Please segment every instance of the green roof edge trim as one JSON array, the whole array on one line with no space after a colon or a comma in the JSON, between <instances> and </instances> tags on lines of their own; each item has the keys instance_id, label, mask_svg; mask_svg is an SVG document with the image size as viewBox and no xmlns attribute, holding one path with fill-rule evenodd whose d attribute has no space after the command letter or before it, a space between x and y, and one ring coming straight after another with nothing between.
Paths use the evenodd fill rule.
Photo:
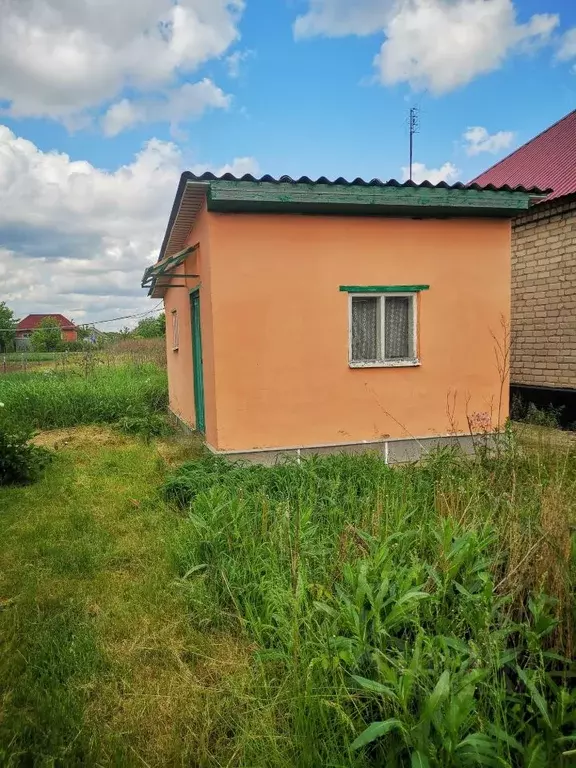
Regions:
<instances>
[{"instance_id":1,"label":"green roof edge trim","mask_svg":"<svg viewBox=\"0 0 576 768\"><path fill-rule=\"evenodd\" d=\"M340 292L355 293L384 293L417 292L427 290L431 287L428 285L391 285L377 286L371 285L369 286L343 285L339 287Z\"/></svg>"},{"instance_id":2,"label":"green roof edge trim","mask_svg":"<svg viewBox=\"0 0 576 768\"><path fill-rule=\"evenodd\" d=\"M208 210L221 211L233 209L239 210L274 205L280 208L315 206L347 206L354 209L376 209L383 207L401 212L408 209L445 209L448 216L453 209L465 210L472 215L483 210L510 212L529 209L531 199L538 196L526 192L426 187L388 186L324 185L312 183L281 183L242 181L216 180L209 183L208 195Z\"/></svg>"}]
</instances>

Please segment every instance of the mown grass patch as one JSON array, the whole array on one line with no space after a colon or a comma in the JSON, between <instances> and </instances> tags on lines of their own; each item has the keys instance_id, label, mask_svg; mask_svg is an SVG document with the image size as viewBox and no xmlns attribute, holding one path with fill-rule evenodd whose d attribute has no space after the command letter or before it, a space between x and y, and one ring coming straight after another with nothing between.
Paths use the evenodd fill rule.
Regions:
<instances>
[{"instance_id":1,"label":"mown grass patch","mask_svg":"<svg viewBox=\"0 0 576 768\"><path fill-rule=\"evenodd\" d=\"M4 404L0 416L5 424L36 429L53 429L87 424L112 423L126 417L145 418L152 414L165 411L168 403L166 373L153 364L135 366L98 367L85 375L80 372L57 372L14 374L0 377L0 402Z\"/></svg>"},{"instance_id":2,"label":"mown grass patch","mask_svg":"<svg viewBox=\"0 0 576 768\"><path fill-rule=\"evenodd\" d=\"M249 648L243 640L221 632L209 637L189 618L187 595L174 568L169 543L178 536L182 520L157 499L156 489L167 471L163 454L193 457L199 450L194 439L174 438L160 445L134 440L107 429L88 427L41 435L36 441L55 450L55 459L39 483L25 488L0 488L0 764L8 766L39 765L131 765L170 766L215 764L213 754L233 756L228 727L249 700L253 685Z\"/></svg>"}]
</instances>

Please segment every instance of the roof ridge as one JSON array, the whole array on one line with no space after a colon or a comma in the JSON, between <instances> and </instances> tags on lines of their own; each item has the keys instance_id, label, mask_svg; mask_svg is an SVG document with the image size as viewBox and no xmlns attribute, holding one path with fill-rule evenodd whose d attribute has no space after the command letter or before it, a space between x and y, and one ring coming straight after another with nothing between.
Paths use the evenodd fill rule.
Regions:
<instances>
[{"instance_id":1,"label":"roof ridge","mask_svg":"<svg viewBox=\"0 0 576 768\"><path fill-rule=\"evenodd\" d=\"M576 113L576 108L568 113L527 141L522 144L499 160L494 163L473 178L469 183L470 184L476 183L478 179L492 171L529 145L536 141L564 121Z\"/></svg>"},{"instance_id":2,"label":"roof ridge","mask_svg":"<svg viewBox=\"0 0 576 768\"><path fill-rule=\"evenodd\" d=\"M359 177L350 181L340 177L334 180L329 180L325 175L313 180L307 176L302 176L296 179L286 175L276 178L266 174L258 178L248 173L238 178L229 172L219 176L211 172L206 172L198 175L186 170L181 176L180 185L190 182L230 181L235 182L243 181L254 183L289 184L305 184L335 186L364 186L432 189L461 190L519 192L537 195L544 195L553 191L552 189L542 189L536 186L526 187L522 185L513 186L506 184L500 185L488 184L482 185L472 182L466 184L460 181L449 185L445 180L434 184L428 180L417 183L411 180L400 182L393 178L383 182L377 178L367 181Z\"/></svg>"}]
</instances>

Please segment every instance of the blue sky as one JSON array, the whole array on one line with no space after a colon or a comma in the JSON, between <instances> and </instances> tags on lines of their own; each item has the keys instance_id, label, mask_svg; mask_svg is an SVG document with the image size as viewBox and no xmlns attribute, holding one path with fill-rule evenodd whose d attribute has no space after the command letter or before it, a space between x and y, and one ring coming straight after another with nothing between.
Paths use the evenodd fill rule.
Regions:
<instances>
[{"instance_id":1,"label":"blue sky","mask_svg":"<svg viewBox=\"0 0 576 768\"><path fill-rule=\"evenodd\" d=\"M35 311L66 311L82 322L149 309L138 283L143 267L155 257L180 173L184 169L320 176L404 178L408 155L407 113L411 105L419 106L421 127L415 143L416 178L468 180L576 107L576 5L568 0L345 0L126 0L119 7L111 0L22 0L9 8L0 32L0 226L0 294L20 315Z\"/></svg>"}]
</instances>

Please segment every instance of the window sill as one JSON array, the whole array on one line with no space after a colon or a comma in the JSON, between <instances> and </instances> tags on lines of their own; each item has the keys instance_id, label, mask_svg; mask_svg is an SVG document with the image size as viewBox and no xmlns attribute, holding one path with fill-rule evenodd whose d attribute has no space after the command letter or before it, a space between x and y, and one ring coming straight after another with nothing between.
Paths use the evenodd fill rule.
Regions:
<instances>
[{"instance_id":1,"label":"window sill","mask_svg":"<svg viewBox=\"0 0 576 768\"><path fill-rule=\"evenodd\" d=\"M420 360L400 360L398 361L387 361L365 362L349 362L349 368L388 368L411 367L419 367L421 364Z\"/></svg>"}]
</instances>

